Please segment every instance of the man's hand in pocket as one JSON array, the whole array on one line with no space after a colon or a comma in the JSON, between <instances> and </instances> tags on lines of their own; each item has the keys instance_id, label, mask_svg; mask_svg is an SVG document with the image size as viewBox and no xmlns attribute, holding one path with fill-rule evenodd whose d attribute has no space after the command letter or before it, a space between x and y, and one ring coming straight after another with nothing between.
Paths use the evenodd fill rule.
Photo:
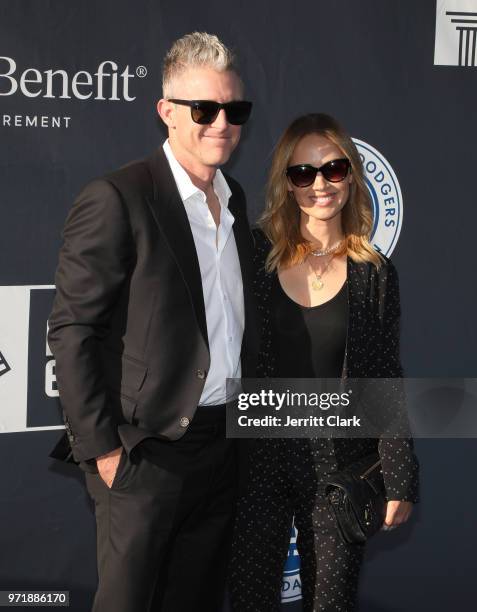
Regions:
<instances>
[{"instance_id":1,"label":"man's hand in pocket","mask_svg":"<svg viewBox=\"0 0 477 612\"><path fill-rule=\"evenodd\" d=\"M117 471L123 447L121 446L112 451L96 458L97 466L99 474L102 479L110 489Z\"/></svg>"}]
</instances>

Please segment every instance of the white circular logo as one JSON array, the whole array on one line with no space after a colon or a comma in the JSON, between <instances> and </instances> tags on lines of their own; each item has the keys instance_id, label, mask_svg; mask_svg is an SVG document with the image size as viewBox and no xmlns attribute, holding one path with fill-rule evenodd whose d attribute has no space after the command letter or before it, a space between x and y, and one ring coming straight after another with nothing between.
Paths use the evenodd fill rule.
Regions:
<instances>
[{"instance_id":1,"label":"white circular logo","mask_svg":"<svg viewBox=\"0 0 477 612\"><path fill-rule=\"evenodd\" d=\"M371 243L375 249L387 256L391 255L397 243L401 231L403 215L403 203L401 189L396 176L390 164L382 154L366 142L353 138L363 163L366 183L371 196L374 221L371 236Z\"/></svg>"},{"instance_id":2,"label":"white circular logo","mask_svg":"<svg viewBox=\"0 0 477 612\"><path fill-rule=\"evenodd\" d=\"M293 524L291 532L291 536L288 554L282 578L281 599L282 603L297 601L302 598L301 593L300 562L296 543L297 539L297 529Z\"/></svg>"}]
</instances>

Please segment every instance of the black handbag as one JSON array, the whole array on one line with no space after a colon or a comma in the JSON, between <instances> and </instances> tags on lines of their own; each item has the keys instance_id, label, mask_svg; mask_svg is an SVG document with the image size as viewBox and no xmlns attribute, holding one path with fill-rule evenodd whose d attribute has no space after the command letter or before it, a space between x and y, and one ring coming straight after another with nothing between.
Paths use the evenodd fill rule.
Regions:
<instances>
[{"instance_id":1,"label":"black handbag","mask_svg":"<svg viewBox=\"0 0 477 612\"><path fill-rule=\"evenodd\" d=\"M384 482L379 454L373 453L348 466L341 471L330 474L325 489L325 494L331 509L336 519L338 530L342 540L346 543L363 543L378 531L384 523L386 499Z\"/></svg>"}]
</instances>

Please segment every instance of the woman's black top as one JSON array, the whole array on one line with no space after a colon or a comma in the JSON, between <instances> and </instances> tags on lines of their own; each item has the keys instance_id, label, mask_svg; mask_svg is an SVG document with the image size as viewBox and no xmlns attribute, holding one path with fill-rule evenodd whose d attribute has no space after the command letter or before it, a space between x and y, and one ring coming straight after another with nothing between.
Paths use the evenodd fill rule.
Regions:
<instances>
[{"instance_id":1,"label":"woman's black top","mask_svg":"<svg viewBox=\"0 0 477 612\"><path fill-rule=\"evenodd\" d=\"M276 274L272 289L272 322L276 342L277 376L281 378L341 378L346 344L348 313L347 282L345 282L337 294L328 301L316 306L308 307L298 304L285 293Z\"/></svg>"}]
</instances>

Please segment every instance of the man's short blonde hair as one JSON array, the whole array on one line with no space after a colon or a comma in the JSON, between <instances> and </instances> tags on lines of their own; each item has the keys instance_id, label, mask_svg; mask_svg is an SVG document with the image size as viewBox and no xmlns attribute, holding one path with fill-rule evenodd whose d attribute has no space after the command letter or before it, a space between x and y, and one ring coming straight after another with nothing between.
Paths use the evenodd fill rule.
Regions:
<instances>
[{"instance_id":1,"label":"man's short blonde hair","mask_svg":"<svg viewBox=\"0 0 477 612\"><path fill-rule=\"evenodd\" d=\"M163 98L169 98L174 97L173 90L173 83L176 77L192 67L208 67L220 72L232 70L238 75L235 56L216 35L209 34L205 32L192 32L175 41L165 57L163 65Z\"/></svg>"}]
</instances>

